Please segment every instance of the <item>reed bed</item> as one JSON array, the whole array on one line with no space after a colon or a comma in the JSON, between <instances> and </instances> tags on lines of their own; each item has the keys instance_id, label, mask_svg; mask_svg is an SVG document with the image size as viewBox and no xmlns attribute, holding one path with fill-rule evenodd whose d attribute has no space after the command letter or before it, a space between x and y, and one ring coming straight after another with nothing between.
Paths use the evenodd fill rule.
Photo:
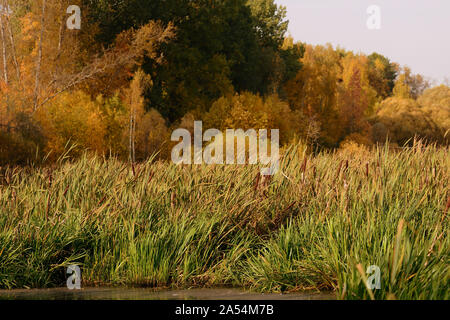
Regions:
<instances>
[{"instance_id":1,"label":"reed bed","mask_svg":"<svg viewBox=\"0 0 450 320\"><path fill-rule=\"evenodd\" d=\"M81 266L83 286L97 285L167 287L197 287L231 285L264 292L286 292L302 290L334 290L338 299L449 299L449 266L448 214L450 203L449 186L450 149L417 143L412 147L395 152L387 146L355 152L324 152L312 155L301 145L291 145L283 154L279 172L271 179L260 177L258 166L176 166L171 163L152 161L131 166L116 160L86 155L75 161L61 159L55 166L30 168L2 168L0 180L0 289L65 286L65 268L73 263ZM371 265L378 265L381 271L381 290L367 289L365 269Z\"/></svg>"}]
</instances>

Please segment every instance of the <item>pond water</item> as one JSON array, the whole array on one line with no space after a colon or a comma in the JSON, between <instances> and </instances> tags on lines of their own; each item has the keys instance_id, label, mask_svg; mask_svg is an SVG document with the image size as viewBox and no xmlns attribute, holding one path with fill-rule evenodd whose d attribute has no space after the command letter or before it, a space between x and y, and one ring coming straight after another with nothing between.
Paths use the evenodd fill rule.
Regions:
<instances>
[{"instance_id":1,"label":"pond water","mask_svg":"<svg viewBox=\"0 0 450 320\"><path fill-rule=\"evenodd\" d=\"M325 293L307 292L284 294L265 294L249 292L239 289L222 288L210 289L167 290L161 291L155 291L154 289L136 288L84 288L80 290L70 290L66 288L57 288L53 289L38 289L0 290L0 300L5 299L32 300L330 300L335 299L334 293Z\"/></svg>"}]
</instances>

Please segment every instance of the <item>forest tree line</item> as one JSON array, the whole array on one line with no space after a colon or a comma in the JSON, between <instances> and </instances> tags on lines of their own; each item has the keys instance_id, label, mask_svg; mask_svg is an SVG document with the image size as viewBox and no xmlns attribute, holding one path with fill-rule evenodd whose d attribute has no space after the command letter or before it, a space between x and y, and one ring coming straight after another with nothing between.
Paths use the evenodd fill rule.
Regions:
<instances>
[{"instance_id":1,"label":"forest tree line","mask_svg":"<svg viewBox=\"0 0 450 320\"><path fill-rule=\"evenodd\" d=\"M377 53L367 55L325 45L315 46L293 40L287 33L286 9L269 0L0 0L0 165L56 160L70 149L70 156L77 156L86 150L135 161L144 160L157 151L162 159L170 156L170 134L174 128L192 128L194 120L203 120L205 128L280 129L281 144L286 144L294 140L303 140L322 148L336 148L354 144L368 146L389 140L401 146L417 135L428 141L448 145L450 137L450 87L446 85L432 87L425 78ZM81 9L81 30L69 30L66 25L69 5L78 5Z\"/></svg>"}]
</instances>

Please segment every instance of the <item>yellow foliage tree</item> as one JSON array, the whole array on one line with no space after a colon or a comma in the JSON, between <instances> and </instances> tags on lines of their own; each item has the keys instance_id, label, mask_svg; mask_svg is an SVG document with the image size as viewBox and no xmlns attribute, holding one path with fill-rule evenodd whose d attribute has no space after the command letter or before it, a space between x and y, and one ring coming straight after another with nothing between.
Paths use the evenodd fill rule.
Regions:
<instances>
[{"instance_id":1,"label":"yellow foliage tree","mask_svg":"<svg viewBox=\"0 0 450 320\"><path fill-rule=\"evenodd\" d=\"M54 160L64 153L68 147L74 147L70 155L77 156L85 149L96 152L101 154L106 152L105 136L106 132L105 124L102 118L101 110L99 104L91 99L91 97L81 91L62 93L44 108L38 110L36 116L41 124L47 141L46 151L50 153L50 159Z\"/></svg>"},{"instance_id":2,"label":"yellow foliage tree","mask_svg":"<svg viewBox=\"0 0 450 320\"><path fill-rule=\"evenodd\" d=\"M169 136L165 121L159 113L155 110L145 111L144 106L144 90L152 85L150 77L144 73L140 68L135 73L128 89L124 90L124 102L127 109L127 114L129 121L128 129L125 134L125 138L129 141L129 157L130 161L143 160L155 153L160 152L165 141L167 141ZM162 152L162 155L166 156L168 152Z\"/></svg>"},{"instance_id":3,"label":"yellow foliage tree","mask_svg":"<svg viewBox=\"0 0 450 320\"><path fill-rule=\"evenodd\" d=\"M322 46L315 46L307 45L305 52L304 57L300 60L303 66L294 79L288 81L284 88L286 93L289 104L292 109L299 112L305 120L319 130L318 134L321 142L327 145L332 146L337 144L342 134L340 117L337 102L338 84L340 80L342 71L340 64L341 55L338 51L333 49L332 45Z\"/></svg>"},{"instance_id":4,"label":"yellow foliage tree","mask_svg":"<svg viewBox=\"0 0 450 320\"><path fill-rule=\"evenodd\" d=\"M276 95L272 95L264 99L258 95L247 92L223 97L214 102L210 110L204 117L204 128L215 128L220 130L231 129L241 129L245 130L252 129L280 129L280 142L284 143L294 136L294 134L300 132L301 125L304 125L303 120L300 116L300 113L291 111L289 105L281 100Z\"/></svg>"},{"instance_id":5,"label":"yellow foliage tree","mask_svg":"<svg viewBox=\"0 0 450 320\"><path fill-rule=\"evenodd\" d=\"M378 112L371 120L373 124L372 132L374 141L384 143L388 137L390 141L403 145L416 136L427 139L431 141L439 141L441 138L441 133L438 126L434 121L419 105L415 100L396 97L392 97L385 100L381 103Z\"/></svg>"},{"instance_id":6,"label":"yellow foliage tree","mask_svg":"<svg viewBox=\"0 0 450 320\"><path fill-rule=\"evenodd\" d=\"M170 156L168 145L164 145L170 140L170 134L165 120L157 110L153 109L145 113L142 118L138 120L138 125L136 133L136 160L144 160L153 155L157 155L158 158L166 159Z\"/></svg>"},{"instance_id":7,"label":"yellow foliage tree","mask_svg":"<svg viewBox=\"0 0 450 320\"><path fill-rule=\"evenodd\" d=\"M450 87L445 85L441 85L427 90L422 94L417 101L423 110L429 117L433 119L435 123L439 126L444 139L448 145L450 142Z\"/></svg>"},{"instance_id":8,"label":"yellow foliage tree","mask_svg":"<svg viewBox=\"0 0 450 320\"><path fill-rule=\"evenodd\" d=\"M369 80L369 59L364 55L355 55L352 53L347 53L342 62L342 78L345 89L350 91L356 89L352 86L358 85L361 94L357 97L359 101L354 101L358 106L363 109L362 112L364 116L370 116L374 111L374 107L377 101L377 92L371 86Z\"/></svg>"}]
</instances>

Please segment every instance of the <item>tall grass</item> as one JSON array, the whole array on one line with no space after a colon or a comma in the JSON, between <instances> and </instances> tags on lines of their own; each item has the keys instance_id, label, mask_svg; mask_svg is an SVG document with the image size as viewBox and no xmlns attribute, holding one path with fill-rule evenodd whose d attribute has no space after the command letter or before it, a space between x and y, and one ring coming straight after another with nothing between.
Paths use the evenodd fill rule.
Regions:
<instances>
[{"instance_id":1,"label":"tall grass","mask_svg":"<svg viewBox=\"0 0 450 320\"><path fill-rule=\"evenodd\" d=\"M339 299L449 299L448 191L450 160L448 149L422 145L419 141L414 147L400 151L391 151L388 146L368 151L324 153L309 155L300 145L292 146L284 153L279 173L271 179L260 178L258 168L253 166L178 166L168 163L151 161L134 167L112 159L107 160L86 155L77 161L62 161L53 168L3 168L0 186L0 288L9 288L61 286L65 284L65 267L73 263L81 266L84 285L134 285L157 287L234 285L262 291L334 290ZM381 290L371 290L365 286L365 270L371 264L381 268Z\"/></svg>"}]
</instances>

